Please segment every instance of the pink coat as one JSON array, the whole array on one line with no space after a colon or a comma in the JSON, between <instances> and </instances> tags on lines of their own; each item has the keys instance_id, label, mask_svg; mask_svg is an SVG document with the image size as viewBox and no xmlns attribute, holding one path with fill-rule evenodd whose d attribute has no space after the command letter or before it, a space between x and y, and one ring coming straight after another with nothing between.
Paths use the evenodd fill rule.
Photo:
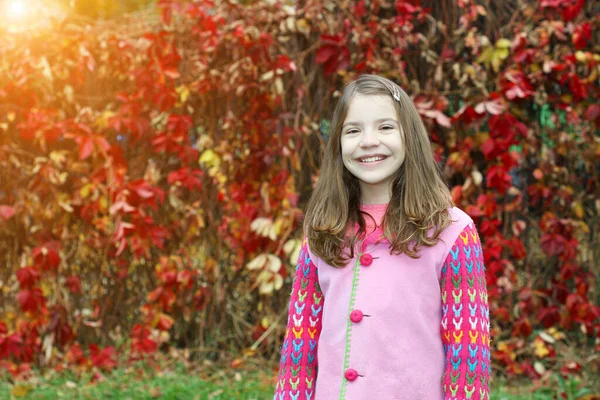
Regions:
<instances>
[{"instance_id":1,"label":"pink coat","mask_svg":"<svg viewBox=\"0 0 600 400\"><path fill-rule=\"evenodd\" d=\"M311 253L305 241L295 273L286 334L282 349L280 372L274 399L350 400L379 399L427 400L444 399L489 399L490 351L489 312L481 246L473 221L457 207L450 210L453 222L442 234L442 240L435 247L423 247L417 260L404 255L389 255L389 242L368 243L346 268L333 268Z\"/></svg>"}]
</instances>

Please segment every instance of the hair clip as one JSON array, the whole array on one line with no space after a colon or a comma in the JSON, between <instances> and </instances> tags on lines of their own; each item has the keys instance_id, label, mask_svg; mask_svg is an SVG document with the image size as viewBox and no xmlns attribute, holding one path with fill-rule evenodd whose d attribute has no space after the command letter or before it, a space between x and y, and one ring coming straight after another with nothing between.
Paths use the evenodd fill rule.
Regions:
<instances>
[{"instance_id":1,"label":"hair clip","mask_svg":"<svg viewBox=\"0 0 600 400\"><path fill-rule=\"evenodd\" d=\"M400 93L399 89L395 86L393 86L393 90L392 95L395 100L399 103L400 103Z\"/></svg>"}]
</instances>

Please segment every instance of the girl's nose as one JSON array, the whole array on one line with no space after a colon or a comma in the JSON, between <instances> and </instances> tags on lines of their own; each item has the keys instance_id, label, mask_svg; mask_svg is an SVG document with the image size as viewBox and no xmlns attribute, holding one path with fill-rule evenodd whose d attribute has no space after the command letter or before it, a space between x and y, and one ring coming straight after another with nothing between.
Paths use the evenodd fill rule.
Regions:
<instances>
[{"instance_id":1,"label":"girl's nose","mask_svg":"<svg viewBox=\"0 0 600 400\"><path fill-rule=\"evenodd\" d=\"M361 147L374 147L379 145L380 143L377 133L377 132L376 132L369 129L365 130L361 141L360 144Z\"/></svg>"}]
</instances>

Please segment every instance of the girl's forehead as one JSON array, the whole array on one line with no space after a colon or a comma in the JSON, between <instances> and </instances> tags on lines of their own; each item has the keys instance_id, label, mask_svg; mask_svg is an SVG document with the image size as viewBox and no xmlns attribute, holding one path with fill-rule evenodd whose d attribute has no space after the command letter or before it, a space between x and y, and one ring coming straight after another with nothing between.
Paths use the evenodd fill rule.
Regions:
<instances>
[{"instance_id":1,"label":"girl's forehead","mask_svg":"<svg viewBox=\"0 0 600 400\"><path fill-rule=\"evenodd\" d=\"M348 104L348 110L346 120L358 118L363 119L396 118L396 110L391 96L379 95L365 95L358 93L351 98Z\"/></svg>"}]
</instances>

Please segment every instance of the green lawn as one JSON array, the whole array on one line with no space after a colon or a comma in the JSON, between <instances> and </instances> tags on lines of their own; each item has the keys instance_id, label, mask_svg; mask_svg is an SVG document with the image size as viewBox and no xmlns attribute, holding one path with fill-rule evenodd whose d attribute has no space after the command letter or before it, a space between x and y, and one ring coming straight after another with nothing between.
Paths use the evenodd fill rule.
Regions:
<instances>
[{"instance_id":1,"label":"green lawn","mask_svg":"<svg viewBox=\"0 0 600 400\"><path fill-rule=\"evenodd\" d=\"M69 373L38 380L32 379L32 383L12 385L8 383L0 383L0 399L22 398L27 399L120 399L125 400L158 399L165 400L169 399L214 400L221 399L260 400L272 398L273 386L268 371L259 371L234 370L207 374L188 372L183 368L176 368L166 373L144 372L141 368L125 370L118 370L108 375L100 382L91 385L89 376L77 378ZM565 400L575 400L590 392L580 388L576 381L565 382L557 379L553 388L540 389L532 393L531 389L502 386L493 389L491 400L551 400L565 392Z\"/></svg>"}]
</instances>

